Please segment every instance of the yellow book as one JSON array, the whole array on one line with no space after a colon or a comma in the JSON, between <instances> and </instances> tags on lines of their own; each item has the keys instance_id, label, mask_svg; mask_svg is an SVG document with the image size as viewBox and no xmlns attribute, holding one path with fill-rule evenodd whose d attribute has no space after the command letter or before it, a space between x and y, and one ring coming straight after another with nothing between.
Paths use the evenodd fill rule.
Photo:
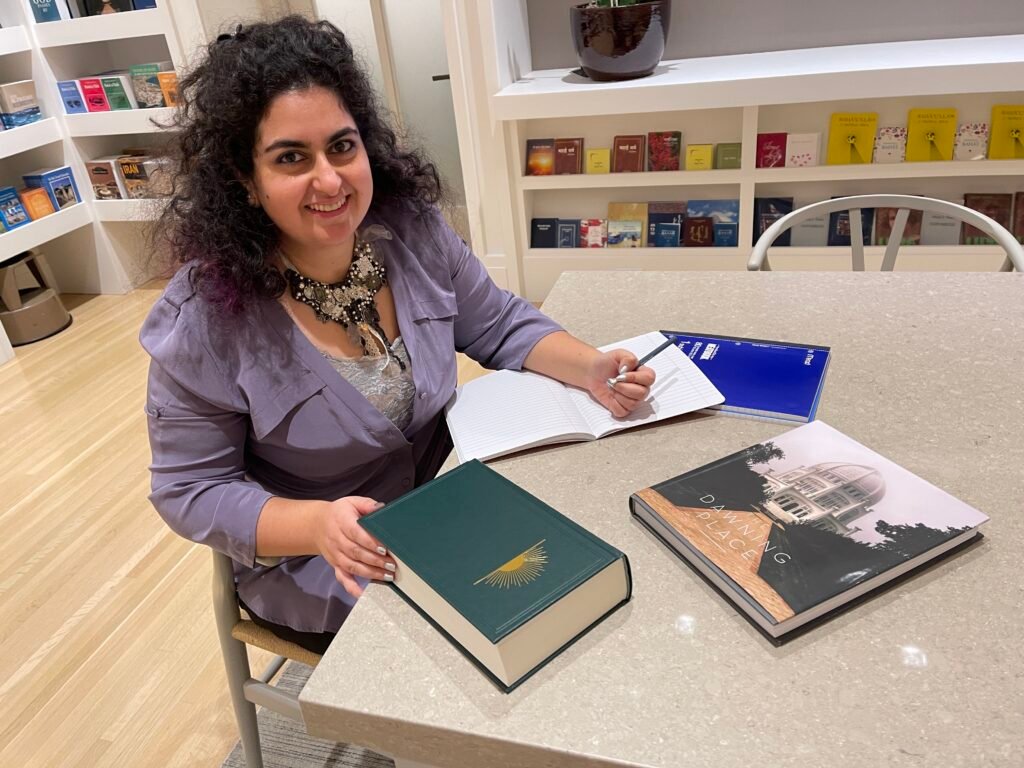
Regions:
<instances>
[{"instance_id":1,"label":"yellow book","mask_svg":"<svg viewBox=\"0 0 1024 768\"><path fill-rule=\"evenodd\" d=\"M910 109L908 115L907 140L905 161L910 162L922 162L952 160L957 126L957 110L953 108L940 108L938 109Z\"/></svg>"},{"instance_id":2,"label":"yellow book","mask_svg":"<svg viewBox=\"0 0 1024 768\"><path fill-rule=\"evenodd\" d=\"M597 174L610 173L611 169L610 152L610 148L600 148L596 149L586 149L586 173L591 174Z\"/></svg>"},{"instance_id":3,"label":"yellow book","mask_svg":"<svg viewBox=\"0 0 1024 768\"><path fill-rule=\"evenodd\" d=\"M641 223L640 242L640 247L646 247L648 230L648 203L619 203L613 202L608 204L608 220L625 221L637 221Z\"/></svg>"},{"instance_id":4,"label":"yellow book","mask_svg":"<svg viewBox=\"0 0 1024 768\"><path fill-rule=\"evenodd\" d=\"M689 171L692 170L709 170L713 168L713 144L693 144L686 146L685 169Z\"/></svg>"},{"instance_id":5,"label":"yellow book","mask_svg":"<svg viewBox=\"0 0 1024 768\"><path fill-rule=\"evenodd\" d=\"M832 113L828 141L827 164L863 164L871 162L878 117L877 113Z\"/></svg>"},{"instance_id":6,"label":"yellow book","mask_svg":"<svg viewBox=\"0 0 1024 768\"><path fill-rule=\"evenodd\" d=\"M992 109L988 154L988 159L1024 159L1024 105L994 105Z\"/></svg>"}]
</instances>

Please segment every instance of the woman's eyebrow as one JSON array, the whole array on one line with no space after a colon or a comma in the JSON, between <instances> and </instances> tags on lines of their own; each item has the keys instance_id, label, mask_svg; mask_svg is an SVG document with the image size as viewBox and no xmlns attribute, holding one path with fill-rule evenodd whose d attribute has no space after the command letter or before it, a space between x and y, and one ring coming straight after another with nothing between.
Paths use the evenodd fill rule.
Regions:
<instances>
[{"instance_id":1,"label":"woman's eyebrow","mask_svg":"<svg viewBox=\"0 0 1024 768\"><path fill-rule=\"evenodd\" d=\"M296 139L283 138L276 140L263 149L265 154L278 149L304 148L308 145L304 142ZM353 127L349 126L339 130L330 136L326 142L327 147L328 146L349 135L358 135L358 130Z\"/></svg>"}]
</instances>

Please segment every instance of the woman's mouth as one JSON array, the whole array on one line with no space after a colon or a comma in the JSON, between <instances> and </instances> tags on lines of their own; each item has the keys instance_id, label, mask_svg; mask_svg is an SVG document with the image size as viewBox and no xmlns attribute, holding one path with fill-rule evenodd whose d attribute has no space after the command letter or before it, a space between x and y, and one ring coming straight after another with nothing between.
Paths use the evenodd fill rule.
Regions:
<instances>
[{"instance_id":1,"label":"woman's mouth","mask_svg":"<svg viewBox=\"0 0 1024 768\"><path fill-rule=\"evenodd\" d=\"M322 203L312 203L304 206L309 210L315 214L324 216L331 215L335 215L347 209L349 200L348 195L346 197L335 201Z\"/></svg>"}]
</instances>

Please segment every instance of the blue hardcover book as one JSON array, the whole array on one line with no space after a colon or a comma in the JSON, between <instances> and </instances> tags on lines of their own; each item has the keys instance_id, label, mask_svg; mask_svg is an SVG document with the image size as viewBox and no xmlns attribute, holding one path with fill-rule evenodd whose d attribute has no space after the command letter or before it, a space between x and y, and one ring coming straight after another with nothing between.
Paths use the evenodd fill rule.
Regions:
<instances>
[{"instance_id":1,"label":"blue hardcover book","mask_svg":"<svg viewBox=\"0 0 1024 768\"><path fill-rule=\"evenodd\" d=\"M554 248L558 247L558 224L559 220L555 218L533 218L531 222L530 248Z\"/></svg>"},{"instance_id":2,"label":"blue hardcover book","mask_svg":"<svg viewBox=\"0 0 1024 768\"><path fill-rule=\"evenodd\" d=\"M738 223L731 223L715 222L713 225L713 245L716 247L733 247L738 246Z\"/></svg>"},{"instance_id":3,"label":"blue hardcover book","mask_svg":"<svg viewBox=\"0 0 1024 768\"><path fill-rule=\"evenodd\" d=\"M680 247L681 223L665 222L657 222L654 226L654 235L652 241L653 247Z\"/></svg>"},{"instance_id":4,"label":"blue hardcover book","mask_svg":"<svg viewBox=\"0 0 1024 768\"><path fill-rule=\"evenodd\" d=\"M709 412L772 420L790 423L812 421L815 416L830 358L830 347L705 334L669 331L662 331L663 335L675 337L677 347L687 355L725 397L724 403L705 410Z\"/></svg>"},{"instance_id":5,"label":"blue hardcover book","mask_svg":"<svg viewBox=\"0 0 1024 768\"><path fill-rule=\"evenodd\" d=\"M136 10L151 9L156 8L156 0L132 0L133 9Z\"/></svg>"},{"instance_id":6,"label":"blue hardcover book","mask_svg":"<svg viewBox=\"0 0 1024 768\"><path fill-rule=\"evenodd\" d=\"M851 229L849 211L838 211L830 214L829 221L827 246L851 246ZM864 245L870 245L874 215L874 209L861 209L862 236Z\"/></svg>"},{"instance_id":7,"label":"blue hardcover book","mask_svg":"<svg viewBox=\"0 0 1024 768\"><path fill-rule=\"evenodd\" d=\"M792 212L794 207L793 198L755 198L754 202L753 233L753 239L755 243L766 230L779 219ZM791 245L791 238L792 230L787 230L774 240L773 247L787 247Z\"/></svg>"},{"instance_id":8,"label":"blue hardcover book","mask_svg":"<svg viewBox=\"0 0 1024 768\"><path fill-rule=\"evenodd\" d=\"M648 204L648 244L654 247L677 247L681 245L682 227L686 217L687 205L686 201L653 201ZM658 223L678 225L679 238L671 245L656 243Z\"/></svg>"},{"instance_id":9,"label":"blue hardcover book","mask_svg":"<svg viewBox=\"0 0 1024 768\"><path fill-rule=\"evenodd\" d=\"M29 224L31 220L13 186L0 188L0 220L3 224L4 228L8 230Z\"/></svg>"},{"instance_id":10,"label":"blue hardcover book","mask_svg":"<svg viewBox=\"0 0 1024 768\"><path fill-rule=\"evenodd\" d=\"M64 0L29 0L29 4L36 22L41 23L53 21L57 21L70 18Z\"/></svg>"},{"instance_id":11,"label":"blue hardcover book","mask_svg":"<svg viewBox=\"0 0 1024 768\"><path fill-rule=\"evenodd\" d=\"M61 211L81 201L81 198L70 167L65 166L53 169L39 170L22 176L26 186L30 188L41 188L45 189L56 211Z\"/></svg>"},{"instance_id":12,"label":"blue hardcover book","mask_svg":"<svg viewBox=\"0 0 1024 768\"><path fill-rule=\"evenodd\" d=\"M690 200L687 204L686 216L695 218L704 217L711 218L714 223L726 223L737 224L739 216L739 199L720 199L718 200Z\"/></svg>"},{"instance_id":13,"label":"blue hardcover book","mask_svg":"<svg viewBox=\"0 0 1024 768\"><path fill-rule=\"evenodd\" d=\"M580 222L578 219L559 219L557 226L557 246L560 248L579 248Z\"/></svg>"},{"instance_id":14,"label":"blue hardcover book","mask_svg":"<svg viewBox=\"0 0 1024 768\"><path fill-rule=\"evenodd\" d=\"M84 113L88 111L76 80L70 80L68 81L61 81L57 84L64 106L66 114Z\"/></svg>"}]
</instances>

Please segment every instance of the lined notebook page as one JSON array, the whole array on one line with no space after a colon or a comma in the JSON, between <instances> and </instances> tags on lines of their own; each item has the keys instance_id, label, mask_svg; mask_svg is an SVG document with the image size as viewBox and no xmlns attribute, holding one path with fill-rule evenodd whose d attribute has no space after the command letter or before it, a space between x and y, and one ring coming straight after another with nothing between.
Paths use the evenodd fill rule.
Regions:
<instances>
[{"instance_id":1,"label":"lined notebook page","mask_svg":"<svg viewBox=\"0 0 1024 768\"><path fill-rule=\"evenodd\" d=\"M613 432L695 411L724 401L724 397L690 359L675 346L670 346L646 364L657 375L649 399L626 417L618 419L584 392L573 388L566 388L576 407L584 417L592 434L599 437ZM599 348L603 351L623 347L641 358L666 340L660 332L652 332Z\"/></svg>"},{"instance_id":2,"label":"lined notebook page","mask_svg":"<svg viewBox=\"0 0 1024 768\"><path fill-rule=\"evenodd\" d=\"M569 399L567 387L547 377L528 372L499 371L474 380L458 388L447 408L446 417L460 463L476 458L483 460L536 445L575 439L591 439L591 430Z\"/></svg>"}]
</instances>

